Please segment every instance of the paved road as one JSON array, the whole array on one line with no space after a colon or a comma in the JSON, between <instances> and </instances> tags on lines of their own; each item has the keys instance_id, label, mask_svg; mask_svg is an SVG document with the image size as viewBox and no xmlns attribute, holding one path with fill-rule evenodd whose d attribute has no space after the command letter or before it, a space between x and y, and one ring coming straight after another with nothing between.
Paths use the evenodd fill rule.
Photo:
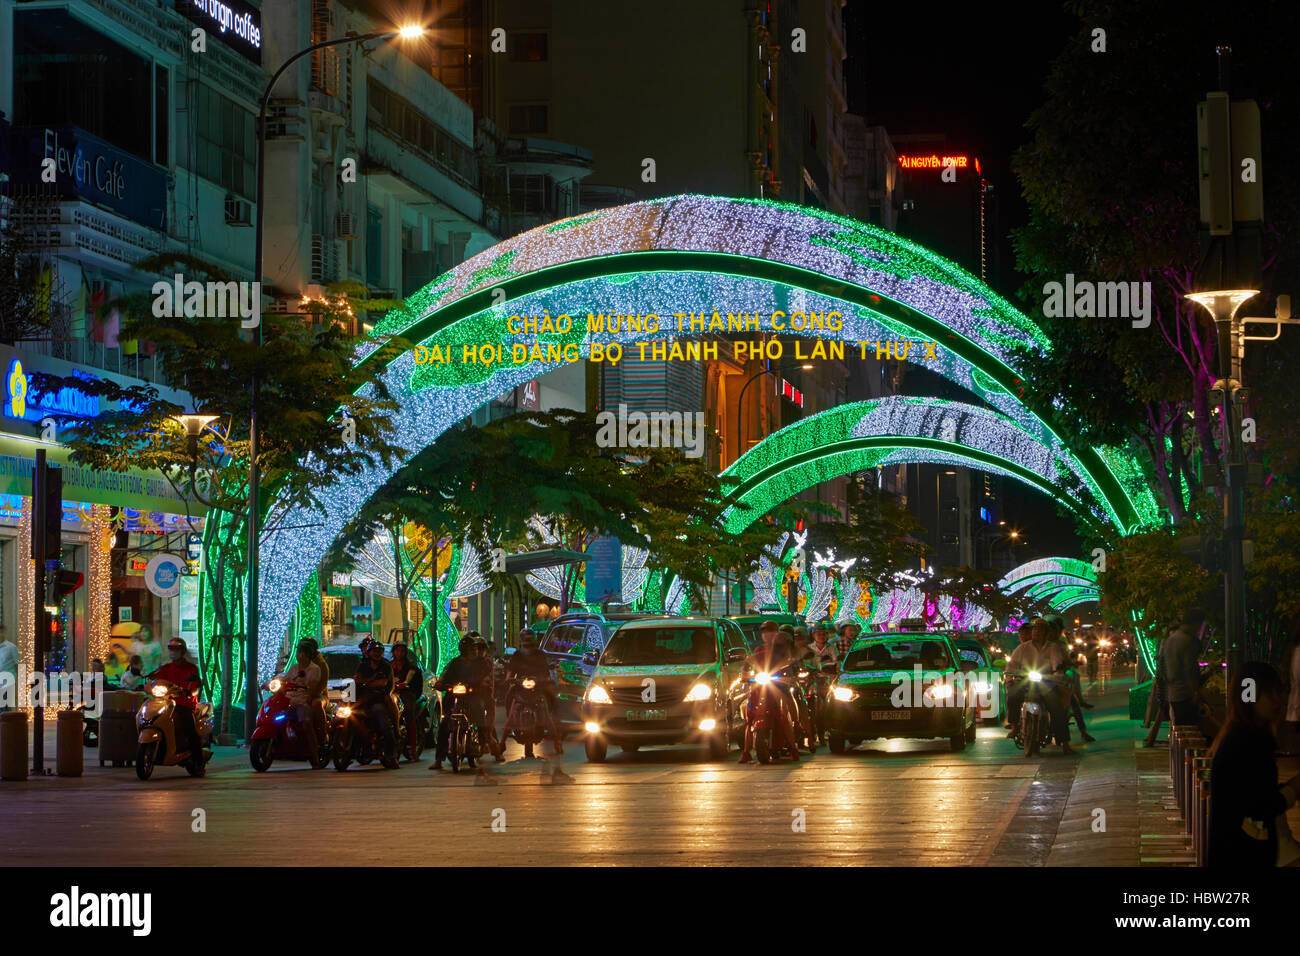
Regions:
<instances>
[{"instance_id":1,"label":"paved road","mask_svg":"<svg viewBox=\"0 0 1300 956\"><path fill-rule=\"evenodd\" d=\"M279 764L266 774L252 773L243 750L220 751L205 780L191 780L179 768L160 768L151 782L139 783L132 770L88 767L85 776L0 784L0 864L281 864L336 865L342 862L396 865L516 864L1042 865L1049 862L1071 794L1103 753L1122 760L1133 753L1136 726L1126 714L1127 680L1120 680L1104 695L1092 690L1091 728L1101 739L1072 758L1053 751L1031 761L1016 752L999 727L982 727L977 742L958 755L944 742L882 741L834 757L823 750L796 765L787 761L767 766L706 762L702 749L661 748L610 756L606 765L587 765L579 743L558 760L525 761L517 744L500 767L488 759L483 773L430 773L427 760L392 772L373 767L311 771L303 764ZM368 825L383 825L377 848L363 855L349 849ZM203 811L205 831L196 833L195 811ZM406 826L400 839L389 826L397 820Z\"/></svg>"}]
</instances>

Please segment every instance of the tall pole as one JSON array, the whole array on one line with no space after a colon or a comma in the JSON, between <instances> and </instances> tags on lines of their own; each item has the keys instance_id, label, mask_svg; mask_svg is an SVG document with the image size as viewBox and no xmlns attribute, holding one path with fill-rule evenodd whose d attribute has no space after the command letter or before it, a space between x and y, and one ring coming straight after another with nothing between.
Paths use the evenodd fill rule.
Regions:
<instances>
[{"instance_id":1,"label":"tall pole","mask_svg":"<svg viewBox=\"0 0 1300 956\"><path fill-rule=\"evenodd\" d=\"M258 696L258 643L259 621L258 593L260 520L260 487L258 413L258 381L255 372L250 380L249 483L248 520L247 602L245 652L245 740L250 740L255 723L256 703ZM347 36L310 45L291 56L278 68L269 81L260 102L257 130L258 139L256 201L257 218L255 239L254 282L261 283L264 270L264 219L266 115L273 88L283 73L300 58L322 48L398 36L396 32ZM260 321L253 334L255 343L260 346L263 339Z\"/></svg>"},{"instance_id":2,"label":"tall pole","mask_svg":"<svg viewBox=\"0 0 1300 956\"><path fill-rule=\"evenodd\" d=\"M40 447L37 452L32 484L32 556L34 563L34 623L33 646L33 677L43 680L44 664L44 645L48 632L45 611L45 527L47 519L47 473L46 450ZM33 773L44 774L44 706L35 706L33 710ZM43 701L43 692L37 699Z\"/></svg>"}]
</instances>

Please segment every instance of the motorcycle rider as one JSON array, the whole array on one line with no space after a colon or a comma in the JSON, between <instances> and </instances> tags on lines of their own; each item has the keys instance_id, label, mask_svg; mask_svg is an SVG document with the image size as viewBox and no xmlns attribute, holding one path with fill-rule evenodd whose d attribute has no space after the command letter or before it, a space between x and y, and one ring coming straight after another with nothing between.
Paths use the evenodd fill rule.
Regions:
<instances>
[{"instance_id":1,"label":"motorcycle rider","mask_svg":"<svg viewBox=\"0 0 1300 956\"><path fill-rule=\"evenodd\" d=\"M475 648L479 656L485 662L487 669L487 688L485 692L485 702L488 732L492 750L498 760L503 759L504 745L498 740L495 729L496 705L497 690L495 682L495 663L489 642L476 632L470 632L475 642Z\"/></svg>"},{"instance_id":2,"label":"motorcycle rider","mask_svg":"<svg viewBox=\"0 0 1300 956\"><path fill-rule=\"evenodd\" d=\"M810 647L816 666L820 667L828 663L832 664L837 662L838 658L835 645L829 643L829 634L824 622L818 622L813 629L813 642Z\"/></svg>"},{"instance_id":3,"label":"motorcycle rider","mask_svg":"<svg viewBox=\"0 0 1300 956\"><path fill-rule=\"evenodd\" d=\"M563 754L562 740L557 720L558 698L555 684L551 677L549 662L545 655L538 650L536 636L531 629L525 628L519 632L519 649L508 660L506 666L506 680L511 689L507 691L505 705L508 719L500 737L503 742L509 739L512 728L511 724L513 693L513 681L517 678L532 677L543 695L547 706L546 718L551 732L556 756Z\"/></svg>"},{"instance_id":4,"label":"motorcycle rider","mask_svg":"<svg viewBox=\"0 0 1300 956\"><path fill-rule=\"evenodd\" d=\"M201 684L198 668L187 656L187 646L182 639L174 637L168 642L167 649L170 660L148 675L149 679L166 681L173 686L174 712L174 723L178 748L200 758L202 747L195 720L196 696Z\"/></svg>"},{"instance_id":5,"label":"motorcycle rider","mask_svg":"<svg viewBox=\"0 0 1300 956\"><path fill-rule=\"evenodd\" d=\"M494 748L486 713L487 693L491 679L490 666L479 654L475 638L467 635L459 641L459 655L447 664L435 685L437 689L448 693L457 684L465 685L467 691L460 699L462 711L477 728L480 738L498 760L502 759L501 749ZM429 766L430 770L442 770L442 761L447 757L451 725L449 708L444 708L444 713L438 729L434 762Z\"/></svg>"},{"instance_id":6,"label":"motorcycle rider","mask_svg":"<svg viewBox=\"0 0 1300 956\"><path fill-rule=\"evenodd\" d=\"M286 697L293 704L294 718L303 728L308 741L307 751L314 754L318 751L321 738L317 733L312 713L313 692L320 679L319 667L312 661L312 656L305 640L298 643L295 653L295 659L287 664L283 673L275 676L284 684L291 685L285 688Z\"/></svg>"},{"instance_id":7,"label":"motorcycle rider","mask_svg":"<svg viewBox=\"0 0 1300 956\"><path fill-rule=\"evenodd\" d=\"M781 632L775 621L769 620L763 623L760 630L762 642L753 652L746 662L746 671L751 674L763 672L774 676L780 671L793 663L790 647L781 639ZM797 744L795 740L793 719L794 705L789 689L775 679L767 685L769 692L775 691L778 699L778 724L783 741L792 754L795 762L799 760ZM747 721L742 752L739 759L740 763L750 763L754 740L754 734Z\"/></svg>"},{"instance_id":8,"label":"motorcycle rider","mask_svg":"<svg viewBox=\"0 0 1300 956\"><path fill-rule=\"evenodd\" d=\"M392 666L384 657L383 645L372 637L366 637L361 644L363 657L358 665L354 678L357 695L357 705L382 735L388 754L396 754L396 730L392 720L394 678Z\"/></svg>"},{"instance_id":9,"label":"motorcycle rider","mask_svg":"<svg viewBox=\"0 0 1300 956\"><path fill-rule=\"evenodd\" d=\"M1061 744L1063 753L1068 755L1074 753L1069 741L1066 704L1063 693L1068 693L1068 685L1064 672L1065 663L1057 645L1048 641L1049 626L1043 618L1036 618L1031 623L1031 640L1020 645L1013 651L1005 673L1023 676L1034 670L1055 685L1044 697L1049 712L1053 734ZM1008 694L1008 711L1017 727L1020 717L1021 707L1029 689L1029 680L1023 680ZM1014 726L1008 737L1014 737L1017 731Z\"/></svg>"},{"instance_id":10,"label":"motorcycle rider","mask_svg":"<svg viewBox=\"0 0 1300 956\"><path fill-rule=\"evenodd\" d=\"M408 646L404 642L398 641L391 646L391 663L394 673L395 689L401 704L401 713L408 714L408 719L412 720L416 718L419 706L419 699L423 692L424 683L422 670L410 655Z\"/></svg>"},{"instance_id":11,"label":"motorcycle rider","mask_svg":"<svg viewBox=\"0 0 1300 956\"><path fill-rule=\"evenodd\" d=\"M315 666L317 673L316 679L307 689L309 714L318 741L325 741L327 737L327 729L325 709L328 698L329 665L319 650L317 642L312 638L302 638L296 647L296 651L307 651L311 664Z\"/></svg>"},{"instance_id":12,"label":"motorcycle rider","mask_svg":"<svg viewBox=\"0 0 1300 956\"><path fill-rule=\"evenodd\" d=\"M1064 619L1059 615L1051 615L1045 618L1049 628L1049 641L1056 644L1066 665L1066 672L1068 679L1068 701L1069 711L1074 717L1084 742L1095 742L1095 738L1088 733L1081 707L1082 702L1082 692L1077 663L1064 636Z\"/></svg>"}]
</instances>

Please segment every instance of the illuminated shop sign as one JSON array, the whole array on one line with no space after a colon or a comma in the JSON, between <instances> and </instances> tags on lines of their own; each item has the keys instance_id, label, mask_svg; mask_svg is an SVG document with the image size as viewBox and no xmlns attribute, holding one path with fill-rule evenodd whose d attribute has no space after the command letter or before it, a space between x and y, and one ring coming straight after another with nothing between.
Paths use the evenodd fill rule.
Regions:
<instances>
[{"instance_id":1,"label":"illuminated shop sign","mask_svg":"<svg viewBox=\"0 0 1300 956\"><path fill-rule=\"evenodd\" d=\"M261 61L262 37L260 11L241 0L175 0L175 9L184 16L218 38L249 60L260 65Z\"/></svg>"},{"instance_id":2,"label":"illuminated shop sign","mask_svg":"<svg viewBox=\"0 0 1300 956\"><path fill-rule=\"evenodd\" d=\"M4 417L39 422L49 415L85 418L97 418L100 413L99 396L90 396L73 387L65 387L53 392L36 392L32 389L30 377L24 368L20 359L14 357L9 364L4 381L4 402L3 411ZM78 370L73 370L73 376L90 380L91 376Z\"/></svg>"},{"instance_id":3,"label":"illuminated shop sign","mask_svg":"<svg viewBox=\"0 0 1300 956\"><path fill-rule=\"evenodd\" d=\"M17 184L51 190L61 197L77 198L100 205L150 228L161 229L165 221L166 171L78 128L69 126L53 127L19 127L12 132L13 150L11 176Z\"/></svg>"},{"instance_id":4,"label":"illuminated shop sign","mask_svg":"<svg viewBox=\"0 0 1300 956\"><path fill-rule=\"evenodd\" d=\"M950 165L959 168L966 168L970 163L969 156L941 156L933 154L928 156L899 156L900 166L905 169L939 169Z\"/></svg>"}]
</instances>

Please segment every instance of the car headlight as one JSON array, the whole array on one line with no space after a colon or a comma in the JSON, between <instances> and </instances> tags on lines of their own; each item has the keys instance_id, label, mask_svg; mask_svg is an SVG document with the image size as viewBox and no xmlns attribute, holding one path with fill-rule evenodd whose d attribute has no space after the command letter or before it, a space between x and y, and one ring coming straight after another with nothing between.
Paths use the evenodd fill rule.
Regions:
<instances>
[{"instance_id":1,"label":"car headlight","mask_svg":"<svg viewBox=\"0 0 1300 956\"><path fill-rule=\"evenodd\" d=\"M352 713L352 708L347 705L342 705L337 708L336 713L337 717L345 718L350 717Z\"/></svg>"},{"instance_id":2,"label":"car headlight","mask_svg":"<svg viewBox=\"0 0 1300 956\"><path fill-rule=\"evenodd\" d=\"M832 689L832 695L835 700L841 702L849 702L857 698L857 693L849 687L838 686Z\"/></svg>"},{"instance_id":3,"label":"car headlight","mask_svg":"<svg viewBox=\"0 0 1300 956\"><path fill-rule=\"evenodd\" d=\"M607 691L601 684L592 684L587 691L586 698L589 703L600 704L612 704L612 699Z\"/></svg>"},{"instance_id":4,"label":"car headlight","mask_svg":"<svg viewBox=\"0 0 1300 956\"><path fill-rule=\"evenodd\" d=\"M940 700L949 699L954 696L954 689L952 685L942 683L933 685L926 690L926 695L934 700Z\"/></svg>"},{"instance_id":5,"label":"car headlight","mask_svg":"<svg viewBox=\"0 0 1300 956\"><path fill-rule=\"evenodd\" d=\"M273 678L268 684L268 689L273 693L279 692L282 686L282 681Z\"/></svg>"},{"instance_id":6,"label":"car headlight","mask_svg":"<svg viewBox=\"0 0 1300 956\"><path fill-rule=\"evenodd\" d=\"M690 688L684 698L684 702L708 701L712 696L712 689L709 685L702 683L697 683Z\"/></svg>"},{"instance_id":7,"label":"car headlight","mask_svg":"<svg viewBox=\"0 0 1300 956\"><path fill-rule=\"evenodd\" d=\"M1040 682L1043 678L1041 673L1037 671L1031 671L1027 676L1030 681L1036 682Z\"/></svg>"},{"instance_id":8,"label":"car headlight","mask_svg":"<svg viewBox=\"0 0 1300 956\"><path fill-rule=\"evenodd\" d=\"M754 675L755 682L759 684L767 684L771 682L772 678L771 674L764 672L759 672Z\"/></svg>"},{"instance_id":9,"label":"car headlight","mask_svg":"<svg viewBox=\"0 0 1300 956\"><path fill-rule=\"evenodd\" d=\"M532 690L535 686L535 680L531 678L524 678L521 682L521 687L525 689Z\"/></svg>"},{"instance_id":10,"label":"car headlight","mask_svg":"<svg viewBox=\"0 0 1300 956\"><path fill-rule=\"evenodd\" d=\"M161 685L155 685L152 689L152 695L157 698L162 698L166 697L168 692L166 687Z\"/></svg>"}]
</instances>

